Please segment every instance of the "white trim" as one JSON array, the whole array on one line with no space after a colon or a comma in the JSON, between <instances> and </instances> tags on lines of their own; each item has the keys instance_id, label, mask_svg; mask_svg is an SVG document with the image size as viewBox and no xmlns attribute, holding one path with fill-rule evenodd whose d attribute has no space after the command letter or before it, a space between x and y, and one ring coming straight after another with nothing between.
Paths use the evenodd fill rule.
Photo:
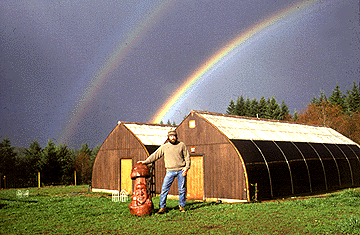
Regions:
<instances>
[{"instance_id":1,"label":"white trim","mask_svg":"<svg viewBox=\"0 0 360 235\"><path fill-rule=\"evenodd\" d=\"M108 193L112 194L113 193L119 193L119 190L115 190L101 189L96 189L92 188L92 192L97 192Z\"/></svg>"}]
</instances>

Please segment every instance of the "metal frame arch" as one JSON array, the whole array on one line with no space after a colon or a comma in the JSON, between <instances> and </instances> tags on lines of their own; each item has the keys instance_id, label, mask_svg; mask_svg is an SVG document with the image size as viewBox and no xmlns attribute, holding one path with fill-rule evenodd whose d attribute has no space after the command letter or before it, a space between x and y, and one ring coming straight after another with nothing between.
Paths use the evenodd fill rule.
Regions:
<instances>
[{"instance_id":1,"label":"metal frame arch","mask_svg":"<svg viewBox=\"0 0 360 235\"><path fill-rule=\"evenodd\" d=\"M273 191L272 180L270 170L266 159L262 151L255 142L251 139L251 141L256 147L258 149L264 160L266 167L267 168L269 177L270 187L271 198L273 198Z\"/></svg>"},{"instance_id":2,"label":"metal frame arch","mask_svg":"<svg viewBox=\"0 0 360 235\"><path fill-rule=\"evenodd\" d=\"M360 158L353 149L348 146L350 145L346 145L354 154L357 158L359 162L360 165Z\"/></svg>"},{"instance_id":3,"label":"metal frame arch","mask_svg":"<svg viewBox=\"0 0 360 235\"><path fill-rule=\"evenodd\" d=\"M354 185L354 181L353 174L351 166L351 164L348 158L341 148L336 144L335 145L342 153L346 159L348 163L350 171L352 183L352 185Z\"/></svg>"},{"instance_id":4,"label":"metal frame arch","mask_svg":"<svg viewBox=\"0 0 360 235\"><path fill-rule=\"evenodd\" d=\"M310 192L313 192L312 188L311 179L310 172L307 161L306 160L303 154L299 148L292 142L291 142L296 148L298 150L302 157L305 163L307 169L309 182L310 190ZM326 181L325 182L326 184Z\"/></svg>"},{"instance_id":5,"label":"metal frame arch","mask_svg":"<svg viewBox=\"0 0 360 235\"><path fill-rule=\"evenodd\" d=\"M282 149L280 147L275 141L272 141L277 147L281 152L288 166L290 177L292 192L292 194L294 194L294 190L293 179L291 168L288 160Z\"/></svg>"},{"instance_id":6,"label":"metal frame arch","mask_svg":"<svg viewBox=\"0 0 360 235\"><path fill-rule=\"evenodd\" d=\"M326 190L328 190L328 186L326 173L324 165L322 160L319 154L316 150L311 144L312 143L307 142L308 145L311 146L311 147L314 151L318 157L321 163L323 170L324 175L325 183Z\"/></svg>"},{"instance_id":7,"label":"metal frame arch","mask_svg":"<svg viewBox=\"0 0 360 235\"><path fill-rule=\"evenodd\" d=\"M334 156L332 152L328 149L324 143L321 143L327 150L331 155L336 165L337 170L338 174L339 182L339 187L342 187L341 180L341 176L338 164L335 157Z\"/></svg>"}]
</instances>

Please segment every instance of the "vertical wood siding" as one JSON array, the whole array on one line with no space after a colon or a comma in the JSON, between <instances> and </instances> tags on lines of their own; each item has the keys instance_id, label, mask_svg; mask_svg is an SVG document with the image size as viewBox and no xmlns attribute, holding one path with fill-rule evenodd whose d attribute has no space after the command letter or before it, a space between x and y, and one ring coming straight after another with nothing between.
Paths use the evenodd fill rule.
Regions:
<instances>
[{"instance_id":1,"label":"vertical wood siding","mask_svg":"<svg viewBox=\"0 0 360 235\"><path fill-rule=\"evenodd\" d=\"M143 160L148 156L147 152L143 146L135 136L122 124L119 125L117 125L104 142L101 147L94 162L92 180L92 187L97 189L118 190L120 189L121 182L120 181L120 159L132 159L133 166L139 160Z\"/></svg>"}]
</instances>

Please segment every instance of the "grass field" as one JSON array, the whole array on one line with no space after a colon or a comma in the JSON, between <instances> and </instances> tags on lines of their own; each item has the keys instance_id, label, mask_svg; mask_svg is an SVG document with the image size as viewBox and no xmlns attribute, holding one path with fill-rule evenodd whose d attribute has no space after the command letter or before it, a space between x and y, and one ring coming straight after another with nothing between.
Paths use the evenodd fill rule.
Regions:
<instances>
[{"instance_id":1,"label":"grass field","mask_svg":"<svg viewBox=\"0 0 360 235\"><path fill-rule=\"evenodd\" d=\"M169 212L163 215L155 215L138 217L130 214L128 208L129 202L113 202L110 195L98 193L88 193L88 186L60 186L56 187L29 188L29 197L17 197L17 189L0 190L0 234L183 234L319 234L360 234L360 189L347 189L334 193L313 197L299 197L288 200L279 200L259 203L231 204L188 201L186 213L181 213L177 210L178 202L174 200L168 200ZM159 198L155 197L153 201L156 210L158 208Z\"/></svg>"}]
</instances>

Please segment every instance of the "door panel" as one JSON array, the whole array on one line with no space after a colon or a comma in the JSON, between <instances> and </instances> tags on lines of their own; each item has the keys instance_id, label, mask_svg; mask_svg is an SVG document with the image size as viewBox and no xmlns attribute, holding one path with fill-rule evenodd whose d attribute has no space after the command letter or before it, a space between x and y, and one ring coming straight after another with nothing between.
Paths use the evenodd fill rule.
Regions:
<instances>
[{"instance_id":1,"label":"door panel","mask_svg":"<svg viewBox=\"0 0 360 235\"><path fill-rule=\"evenodd\" d=\"M132 193L132 181L130 175L131 175L132 165L132 159L121 159L121 191L125 189L128 193L130 196Z\"/></svg>"},{"instance_id":2,"label":"door panel","mask_svg":"<svg viewBox=\"0 0 360 235\"><path fill-rule=\"evenodd\" d=\"M199 200L203 200L204 198L204 190L203 161L203 157L201 156L192 156L191 159L191 167L187 175L187 198L191 200L197 199Z\"/></svg>"}]
</instances>

